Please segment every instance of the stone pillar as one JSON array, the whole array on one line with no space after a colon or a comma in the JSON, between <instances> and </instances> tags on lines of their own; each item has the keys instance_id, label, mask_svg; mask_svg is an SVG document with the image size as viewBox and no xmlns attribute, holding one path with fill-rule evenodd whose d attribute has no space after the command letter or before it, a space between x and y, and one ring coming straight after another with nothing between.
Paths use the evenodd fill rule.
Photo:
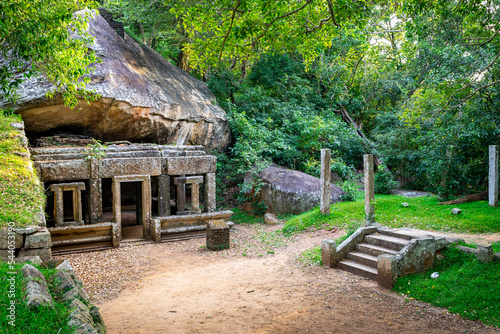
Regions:
<instances>
[{"instance_id":1,"label":"stone pillar","mask_svg":"<svg viewBox=\"0 0 500 334\"><path fill-rule=\"evenodd\" d=\"M72 192L73 202L73 217L74 221L79 221L83 220L82 213L82 204L81 206L82 200L81 195L81 191L74 191Z\"/></svg>"},{"instance_id":2,"label":"stone pillar","mask_svg":"<svg viewBox=\"0 0 500 334\"><path fill-rule=\"evenodd\" d=\"M142 213L143 235L147 238L151 238L151 230L150 226L151 222L151 205L152 201L151 196L151 180L149 175L143 177L142 184L142 198L141 202L142 208Z\"/></svg>"},{"instance_id":3,"label":"stone pillar","mask_svg":"<svg viewBox=\"0 0 500 334\"><path fill-rule=\"evenodd\" d=\"M498 207L499 187L498 177L499 173L498 167L499 161L499 154L498 145L490 145L489 148L489 197L488 195L489 201L489 205L492 207Z\"/></svg>"},{"instance_id":4,"label":"stone pillar","mask_svg":"<svg viewBox=\"0 0 500 334\"><path fill-rule=\"evenodd\" d=\"M321 214L328 215L330 214L331 183L331 171L330 167L331 155L331 149L321 149L321 174L320 178L321 182L320 207Z\"/></svg>"},{"instance_id":5,"label":"stone pillar","mask_svg":"<svg viewBox=\"0 0 500 334\"><path fill-rule=\"evenodd\" d=\"M56 226L63 223L64 221L64 211L63 194L63 190L60 188L53 188L51 185L51 189L54 193L54 218Z\"/></svg>"},{"instance_id":6,"label":"stone pillar","mask_svg":"<svg viewBox=\"0 0 500 334\"><path fill-rule=\"evenodd\" d=\"M377 266L377 277L378 285L388 289L392 289L396 280L397 276L397 262L395 256L386 254L378 255Z\"/></svg>"},{"instance_id":7,"label":"stone pillar","mask_svg":"<svg viewBox=\"0 0 500 334\"><path fill-rule=\"evenodd\" d=\"M208 212L215 212L216 210L216 178L215 173L206 173L204 179L205 177L205 211Z\"/></svg>"},{"instance_id":8,"label":"stone pillar","mask_svg":"<svg viewBox=\"0 0 500 334\"><path fill-rule=\"evenodd\" d=\"M89 214L90 224L102 223L103 218L102 203L102 179L97 178L95 179L90 179L89 182L90 189L89 190Z\"/></svg>"},{"instance_id":9,"label":"stone pillar","mask_svg":"<svg viewBox=\"0 0 500 334\"><path fill-rule=\"evenodd\" d=\"M199 184L197 183L192 183L191 186L191 202L192 210L195 211L200 211L199 204Z\"/></svg>"},{"instance_id":10,"label":"stone pillar","mask_svg":"<svg viewBox=\"0 0 500 334\"><path fill-rule=\"evenodd\" d=\"M185 211L185 178L183 177L176 177L178 178L174 178L174 182L177 186L177 199L176 204L178 213L181 212Z\"/></svg>"},{"instance_id":11,"label":"stone pillar","mask_svg":"<svg viewBox=\"0 0 500 334\"><path fill-rule=\"evenodd\" d=\"M446 150L445 157L445 164L442 173L442 177L440 185L444 192L440 194L438 194L438 198L446 200L449 196L448 186L450 177L450 171L454 153L454 146L452 145L448 145Z\"/></svg>"},{"instance_id":12,"label":"stone pillar","mask_svg":"<svg viewBox=\"0 0 500 334\"><path fill-rule=\"evenodd\" d=\"M335 241L330 239L326 239L321 241L321 257L323 264L330 268L336 267L337 262L336 245Z\"/></svg>"},{"instance_id":13,"label":"stone pillar","mask_svg":"<svg viewBox=\"0 0 500 334\"><path fill-rule=\"evenodd\" d=\"M112 189L113 197L113 221L118 227L118 236L119 236L118 240L122 241L121 226L121 182L120 182L115 178L117 177L113 177Z\"/></svg>"},{"instance_id":14,"label":"stone pillar","mask_svg":"<svg viewBox=\"0 0 500 334\"><path fill-rule=\"evenodd\" d=\"M364 177L365 199L365 225L369 226L375 223L374 214L374 203L373 205L374 197L374 175L373 154L366 154L362 157L364 158Z\"/></svg>"},{"instance_id":15,"label":"stone pillar","mask_svg":"<svg viewBox=\"0 0 500 334\"><path fill-rule=\"evenodd\" d=\"M160 175L159 182L159 192L158 199L159 209L158 207L159 216L163 217L164 216L169 216L170 214L170 176L168 175Z\"/></svg>"}]
</instances>

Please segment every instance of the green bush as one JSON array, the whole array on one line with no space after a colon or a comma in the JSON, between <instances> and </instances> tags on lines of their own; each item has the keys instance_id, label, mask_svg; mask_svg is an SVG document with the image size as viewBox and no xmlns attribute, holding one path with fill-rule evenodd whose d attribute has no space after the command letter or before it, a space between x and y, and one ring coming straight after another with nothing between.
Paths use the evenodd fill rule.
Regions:
<instances>
[{"instance_id":1,"label":"green bush","mask_svg":"<svg viewBox=\"0 0 500 334\"><path fill-rule=\"evenodd\" d=\"M380 165L377 172L374 177L374 189L375 193L380 194L389 194L391 190L398 186L398 182L394 180L392 174L387 170L385 165Z\"/></svg>"}]
</instances>

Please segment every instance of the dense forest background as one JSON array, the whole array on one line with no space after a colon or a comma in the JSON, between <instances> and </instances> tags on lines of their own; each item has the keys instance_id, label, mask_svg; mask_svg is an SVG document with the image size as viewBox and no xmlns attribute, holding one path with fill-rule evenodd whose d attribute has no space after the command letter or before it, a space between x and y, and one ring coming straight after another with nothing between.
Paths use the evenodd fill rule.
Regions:
<instances>
[{"instance_id":1,"label":"dense forest background","mask_svg":"<svg viewBox=\"0 0 500 334\"><path fill-rule=\"evenodd\" d=\"M17 59L0 68L1 98L15 98L15 91L21 79L15 74L44 75L54 83L70 107L76 104L76 94L92 97L83 90L85 81L75 81L90 70L97 57L85 47L90 37L82 33L79 40L68 38L68 31L84 31L85 16L72 17L76 9L104 7L112 12L134 39L153 48L172 63L208 84L218 103L227 113L233 137L228 151L217 153L219 164L219 183L228 186L240 184L246 171L260 168L270 161L318 176L321 148L331 148L333 157L332 170L343 180L350 180L361 167L363 153L374 153L379 159L379 163L387 166L402 187L438 193L443 199L485 190L487 181L488 145L499 144L500 101L499 97L500 17L498 0L418 0L400 1L354 0L273 0L111 0L74 2L70 0L39 6L27 0L0 4L3 15L0 22L1 56Z\"/></svg>"},{"instance_id":2,"label":"dense forest background","mask_svg":"<svg viewBox=\"0 0 500 334\"><path fill-rule=\"evenodd\" d=\"M446 198L485 190L487 178L488 145L499 144L500 99L499 94L500 18L498 1L431 1L415 0L400 2L312 0L299 1L229 0L200 1L108 0L100 4L117 15L128 33L138 41L153 48L174 64L207 83L228 115L233 137L230 150L219 155L221 175L228 181L241 179L243 173L258 162L270 161L315 175L319 173L320 148L331 148L333 153L333 169L343 180L352 177L354 169L361 169L362 153L375 153L390 170L404 188L433 191Z\"/></svg>"}]
</instances>

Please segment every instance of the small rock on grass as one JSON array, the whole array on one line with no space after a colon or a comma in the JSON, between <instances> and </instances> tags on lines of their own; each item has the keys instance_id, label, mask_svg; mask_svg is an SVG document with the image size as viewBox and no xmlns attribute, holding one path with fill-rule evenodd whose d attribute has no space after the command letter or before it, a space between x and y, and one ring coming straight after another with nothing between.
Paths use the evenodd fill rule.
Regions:
<instances>
[{"instance_id":1,"label":"small rock on grass","mask_svg":"<svg viewBox=\"0 0 500 334\"><path fill-rule=\"evenodd\" d=\"M453 215L458 215L462 213L462 210L458 208L453 208L451 212Z\"/></svg>"}]
</instances>

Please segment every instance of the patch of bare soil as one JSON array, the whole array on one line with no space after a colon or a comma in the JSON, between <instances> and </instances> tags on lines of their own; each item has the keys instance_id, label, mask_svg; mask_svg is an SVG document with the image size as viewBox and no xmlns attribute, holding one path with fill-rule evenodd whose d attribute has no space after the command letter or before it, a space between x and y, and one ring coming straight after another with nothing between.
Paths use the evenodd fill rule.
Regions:
<instances>
[{"instance_id":1,"label":"patch of bare soil","mask_svg":"<svg viewBox=\"0 0 500 334\"><path fill-rule=\"evenodd\" d=\"M339 237L341 232L324 230L302 233L286 239L276 232L280 226L238 226L232 232L232 244L230 249L217 252L206 251L204 239L196 239L183 242L145 245L102 252L70 255L71 261L87 290L97 302L110 334L119 333L388 333L452 333L461 332L488 333L499 332L478 322L469 321L424 303L407 300L389 291L379 288L376 283L339 270L322 267L306 267L296 259L302 251L319 245L322 239Z\"/></svg>"}]
</instances>

